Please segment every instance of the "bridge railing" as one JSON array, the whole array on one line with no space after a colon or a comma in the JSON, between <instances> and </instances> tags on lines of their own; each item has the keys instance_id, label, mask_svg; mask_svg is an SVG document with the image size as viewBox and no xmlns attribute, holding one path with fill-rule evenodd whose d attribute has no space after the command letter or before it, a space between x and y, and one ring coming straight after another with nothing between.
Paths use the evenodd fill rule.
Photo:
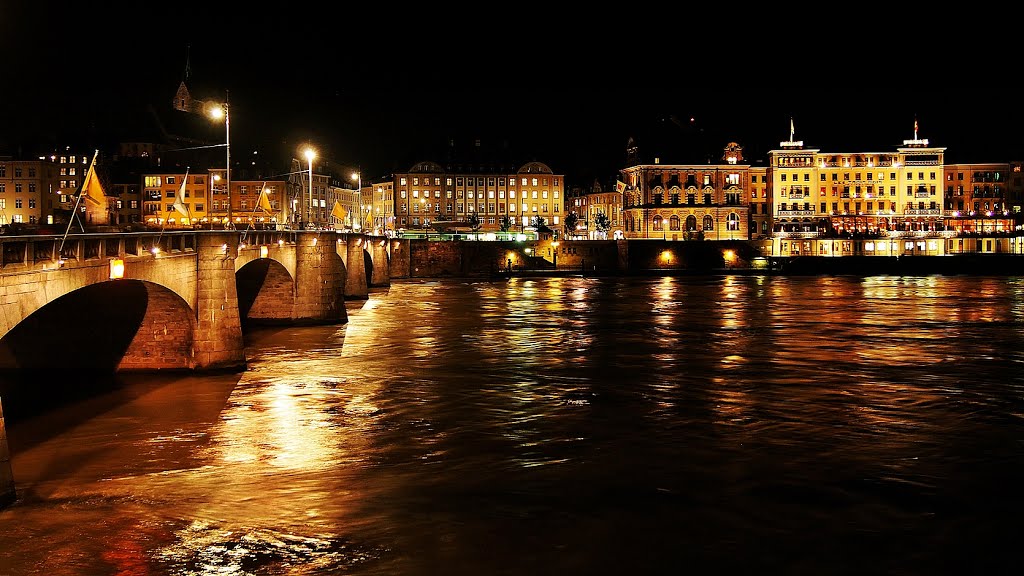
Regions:
<instances>
[{"instance_id":1,"label":"bridge railing","mask_svg":"<svg viewBox=\"0 0 1024 576\"><path fill-rule=\"evenodd\" d=\"M116 233L89 233L66 235L0 236L0 268L45 266L52 265L61 266L70 261L83 261L115 257L140 256L154 251L168 253L194 251L196 246L197 231L168 232Z\"/></svg>"}]
</instances>

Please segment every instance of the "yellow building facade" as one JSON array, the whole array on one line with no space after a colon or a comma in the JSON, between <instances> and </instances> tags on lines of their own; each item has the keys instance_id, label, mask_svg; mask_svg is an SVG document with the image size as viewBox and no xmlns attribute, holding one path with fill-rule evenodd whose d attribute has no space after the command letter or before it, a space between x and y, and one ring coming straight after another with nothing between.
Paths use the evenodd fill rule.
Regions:
<instances>
[{"instance_id":1,"label":"yellow building facade","mask_svg":"<svg viewBox=\"0 0 1024 576\"><path fill-rule=\"evenodd\" d=\"M818 149L804 147L803 142L791 139L769 153L767 172L772 220L773 254L778 256L871 254L884 255L945 253L945 238L950 235L945 219L944 158L945 148L930 146L927 140L918 138L915 129L915 137L891 152L823 152Z\"/></svg>"},{"instance_id":2,"label":"yellow building facade","mask_svg":"<svg viewBox=\"0 0 1024 576\"><path fill-rule=\"evenodd\" d=\"M479 232L494 232L500 230L503 218L508 217L511 221L511 231L520 231L534 228L540 217L547 227L560 232L564 212L564 176L553 173L547 165L540 162L527 163L513 173L489 173L449 172L440 165L432 162L420 162L407 172L393 175L395 230L426 230L440 223L451 223L453 228L464 227L473 214L479 219Z\"/></svg>"}]
</instances>

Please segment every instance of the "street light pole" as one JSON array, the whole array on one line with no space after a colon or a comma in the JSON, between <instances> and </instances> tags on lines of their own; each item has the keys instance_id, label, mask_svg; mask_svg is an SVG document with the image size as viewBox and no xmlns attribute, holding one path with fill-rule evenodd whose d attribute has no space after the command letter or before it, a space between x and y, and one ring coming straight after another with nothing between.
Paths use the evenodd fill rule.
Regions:
<instances>
[{"instance_id":1,"label":"street light pole","mask_svg":"<svg viewBox=\"0 0 1024 576\"><path fill-rule=\"evenodd\" d=\"M232 212L231 184L230 169L230 122L229 99L229 92L227 91L224 105L224 109L226 133L226 175L227 197L227 216L229 225L233 225Z\"/></svg>"},{"instance_id":2,"label":"street light pole","mask_svg":"<svg viewBox=\"0 0 1024 576\"><path fill-rule=\"evenodd\" d=\"M312 223L312 219L313 191L313 182L312 163L315 156L315 151L311 148L306 148L305 155L308 161L309 173L308 171L309 181L309 201L307 207L307 227Z\"/></svg>"},{"instance_id":3,"label":"street light pole","mask_svg":"<svg viewBox=\"0 0 1024 576\"><path fill-rule=\"evenodd\" d=\"M230 227L232 220L230 170L230 123L229 100L229 92L226 92L226 97L224 102L219 104L215 107L209 108L208 112L214 119L218 119L223 115L225 120L226 140L225 144L226 152L226 161L225 172L227 203L226 207L227 221L224 228Z\"/></svg>"},{"instance_id":4,"label":"street light pole","mask_svg":"<svg viewBox=\"0 0 1024 576\"><path fill-rule=\"evenodd\" d=\"M351 179L357 182L357 186L356 195L357 199L356 204L359 208L359 218L360 230L362 227L362 222L363 218L362 213L365 209L362 204L361 189L361 171L357 166L357 171L352 173L350 176Z\"/></svg>"}]
</instances>

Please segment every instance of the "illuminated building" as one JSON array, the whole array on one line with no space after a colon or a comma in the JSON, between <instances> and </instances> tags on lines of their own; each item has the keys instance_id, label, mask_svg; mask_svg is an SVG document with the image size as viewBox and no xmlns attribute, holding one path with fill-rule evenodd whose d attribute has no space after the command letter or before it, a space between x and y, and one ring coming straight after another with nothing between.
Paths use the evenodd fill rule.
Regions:
<instances>
[{"instance_id":1,"label":"illuminated building","mask_svg":"<svg viewBox=\"0 0 1024 576\"><path fill-rule=\"evenodd\" d=\"M945 214L946 228L957 233L981 234L1004 233L1014 230L1013 216L1007 202L1010 167L1009 163L987 163L983 164L950 164L943 167L946 185L945 196Z\"/></svg>"},{"instance_id":2,"label":"illuminated building","mask_svg":"<svg viewBox=\"0 0 1024 576\"><path fill-rule=\"evenodd\" d=\"M751 239L762 239L771 237L772 225L772 202L770 196L771 188L768 183L767 168L763 167L752 166L749 170L750 184L750 217L749 230Z\"/></svg>"},{"instance_id":3,"label":"illuminated building","mask_svg":"<svg viewBox=\"0 0 1024 576\"><path fill-rule=\"evenodd\" d=\"M206 184L208 175L201 172L188 174L184 190L184 205L188 215L183 214L174 208L176 196L186 176L186 172L174 173L148 173L143 175L143 221L150 226L163 226L171 228L189 227L207 217L207 200Z\"/></svg>"},{"instance_id":4,"label":"illuminated building","mask_svg":"<svg viewBox=\"0 0 1024 576\"><path fill-rule=\"evenodd\" d=\"M394 210L394 182L389 180L371 184L373 223L374 231L379 234L384 234L389 236L393 235L395 227Z\"/></svg>"},{"instance_id":5,"label":"illuminated building","mask_svg":"<svg viewBox=\"0 0 1024 576\"><path fill-rule=\"evenodd\" d=\"M586 234L587 239L613 239L623 237L621 222L622 212L621 206L622 196L613 190L604 190L596 180L588 192L582 197L584 210L580 212L582 229L578 225L577 234ZM600 214L607 218L607 223L609 227L606 231L602 231L598 224Z\"/></svg>"},{"instance_id":6,"label":"illuminated building","mask_svg":"<svg viewBox=\"0 0 1024 576\"><path fill-rule=\"evenodd\" d=\"M446 228L468 230L472 214L479 218L480 232L495 232L500 230L502 218L507 216L512 222L511 231L533 230L539 216L545 225L555 231L560 229L564 212L564 177L556 174L546 165L540 162L530 162L513 171L475 171L449 170L434 162L420 162L404 173L396 173L393 178L396 229L408 231Z\"/></svg>"},{"instance_id":7,"label":"illuminated building","mask_svg":"<svg viewBox=\"0 0 1024 576\"><path fill-rule=\"evenodd\" d=\"M726 145L721 164L661 164L659 157L654 159L653 163L640 163L635 142L631 139L627 150L631 165L620 171L624 187L622 194L622 224L624 238L657 238L669 240L749 240L750 182L750 166L743 164L742 148L734 142Z\"/></svg>"},{"instance_id":8,"label":"illuminated building","mask_svg":"<svg viewBox=\"0 0 1024 576\"><path fill-rule=\"evenodd\" d=\"M6 158L0 158L0 225L19 224L38 224L40 217L40 197L43 181L43 170L44 162L40 160L17 160Z\"/></svg>"},{"instance_id":9,"label":"illuminated building","mask_svg":"<svg viewBox=\"0 0 1024 576\"><path fill-rule=\"evenodd\" d=\"M773 220L773 254L781 256L811 255L836 256L853 254L876 255L923 254L937 255L945 252L946 221L944 215L944 148L930 146L928 140L918 138L916 122L914 137L892 152L825 153L817 149L804 147L803 142L794 140L792 126L789 140L781 143L780 148L769 152L768 172Z\"/></svg>"}]
</instances>

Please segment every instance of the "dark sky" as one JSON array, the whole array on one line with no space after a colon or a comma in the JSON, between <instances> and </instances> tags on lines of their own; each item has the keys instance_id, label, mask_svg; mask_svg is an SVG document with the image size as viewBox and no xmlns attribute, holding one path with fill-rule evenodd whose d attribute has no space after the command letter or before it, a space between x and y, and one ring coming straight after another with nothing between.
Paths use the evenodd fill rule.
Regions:
<instances>
[{"instance_id":1,"label":"dark sky","mask_svg":"<svg viewBox=\"0 0 1024 576\"><path fill-rule=\"evenodd\" d=\"M744 145L752 162L763 164L765 152L789 136L790 117L806 146L839 152L890 151L912 136L915 117L922 137L947 148L947 162L1008 161L1022 157L1022 116L1015 92L1014 51L992 38L984 48L952 50L932 40L907 41L901 26L872 28L874 41L849 42L841 37L778 36L755 18L725 26L650 14L637 25L619 13L564 21L519 6L514 15L492 15L482 23L437 13L407 13L396 7L363 8L356 22L321 6L304 11L298 4L211 8L198 5L163 14L140 13L139 4L113 2L53 10L46 6L3 8L0 36L10 75L0 103L0 141L20 142L43 133L74 138L75 132L104 126L115 110L170 100L189 62L190 82L202 97L230 91L232 106L232 148L273 146L288 151L310 141L336 162L361 165L367 175L382 176L422 160L441 161L450 138L463 147L478 137L489 146L508 149L515 160L541 160L576 183L605 180L623 166L627 139L655 128L683 139L698 137L718 150L731 140Z\"/></svg>"}]
</instances>

